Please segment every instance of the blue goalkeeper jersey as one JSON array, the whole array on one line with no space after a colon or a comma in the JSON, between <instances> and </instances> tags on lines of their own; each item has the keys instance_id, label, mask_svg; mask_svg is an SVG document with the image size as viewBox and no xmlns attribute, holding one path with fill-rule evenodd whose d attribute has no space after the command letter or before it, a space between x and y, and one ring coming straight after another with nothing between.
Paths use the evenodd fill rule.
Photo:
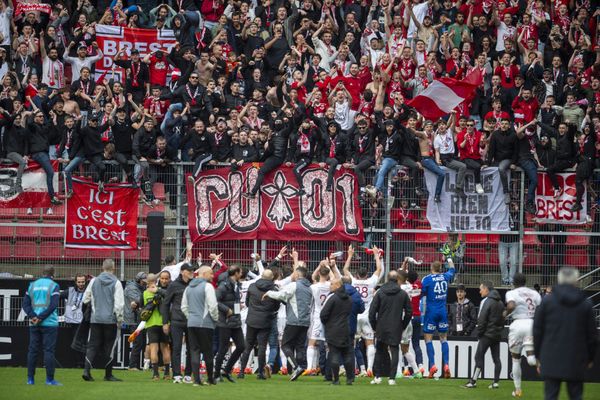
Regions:
<instances>
[{"instance_id":1,"label":"blue goalkeeper jersey","mask_svg":"<svg viewBox=\"0 0 600 400\"><path fill-rule=\"evenodd\" d=\"M426 312L429 311L445 309L447 300L448 285L452 282L455 274L455 268L449 268L447 272L427 275L422 281L422 295L426 300L425 304Z\"/></svg>"}]
</instances>

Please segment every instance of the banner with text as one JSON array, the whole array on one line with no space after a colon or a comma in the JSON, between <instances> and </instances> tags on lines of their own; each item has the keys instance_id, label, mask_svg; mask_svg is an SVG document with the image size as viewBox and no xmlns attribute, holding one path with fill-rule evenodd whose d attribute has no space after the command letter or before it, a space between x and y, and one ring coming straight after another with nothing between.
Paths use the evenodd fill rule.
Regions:
<instances>
[{"instance_id":1,"label":"banner with text","mask_svg":"<svg viewBox=\"0 0 600 400\"><path fill-rule=\"evenodd\" d=\"M557 198L554 197L554 188L547 173L545 172L538 172L538 183L536 193L536 205L537 209L536 218L537 222L563 224L585 224L587 212L587 196L585 191L582 198L582 210L575 212L570 211L576 199L576 176L575 172L558 173L557 175L559 186L562 190L561 195Z\"/></svg>"},{"instance_id":2,"label":"banner with text","mask_svg":"<svg viewBox=\"0 0 600 400\"><path fill-rule=\"evenodd\" d=\"M259 164L248 164L235 171L225 168L203 171L195 181L186 180L187 188L189 215L188 222L192 241L215 240L258 239L306 241L311 240L344 240L363 241L363 229L361 213L358 203L358 187L356 178L353 171L342 169L335 172L332 192L326 192L327 170L311 165L302 172L302 179L306 195L299 196L297 182L291 167L280 167L267 174L259 193L255 198L246 198L241 195L250 190L256 181Z\"/></svg>"},{"instance_id":3,"label":"banner with text","mask_svg":"<svg viewBox=\"0 0 600 400\"><path fill-rule=\"evenodd\" d=\"M475 189L475 183L471 174L466 175L464 184L466 197L457 196L454 191L457 176L456 171L441 167L446 173L440 203L433 202L435 191L437 176L431 172L425 169L425 175L426 183L430 196L428 203L426 215L432 229L448 231L509 231L509 217L508 208L504 201L504 195L497 167L492 167L482 170L481 177L484 194L476 194Z\"/></svg>"},{"instance_id":4,"label":"banner with text","mask_svg":"<svg viewBox=\"0 0 600 400\"><path fill-rule=\"evenodd\" d=\"M129 56L132 49L136 49L140 52L140 56L143 57L149 53L160 50L168 54L175 45L176 41L173 31L165 29L160 30L152 29L132 28L108 25L96 25L96 40L104 56L96 64L96 80L105 72L111 72L113 64L113 57L122 49L126 49L126 56ZM115 67L115 80L123 81L123 69L119 67Z\"/></svg>"},{"instance_id":5,"label":"banner with text","mask_svg":"<svg viewBox=\"0 0 600 400\"><path fill-rule=\"evenodd\" d=\"M0 208L22 208L45 207L51 207L50 198L48 194L47 177L46 173L42 167L36 161L29 161L22 176L21 191L19 189L17 181L18 164L0 164ZM56 172L53 177L52 183L55 190L58 188L58 175ZM58 170L58 161L51 161L54 172Z\"/></svg>"},{"instance_id":6,"label":"banner with text","mask_svg":"<svg viewBox=\"0 0 600 400\"><path fill-rule=\"evenodd\" d=\"M123 184L117 184L105 185L104 192L98 192L98 185L85 180L73 178L73 195L67 202L65 233L65 248L112 249L133 250L137 249L137 229L139 189Z\"/></svg>"}]
</instances>

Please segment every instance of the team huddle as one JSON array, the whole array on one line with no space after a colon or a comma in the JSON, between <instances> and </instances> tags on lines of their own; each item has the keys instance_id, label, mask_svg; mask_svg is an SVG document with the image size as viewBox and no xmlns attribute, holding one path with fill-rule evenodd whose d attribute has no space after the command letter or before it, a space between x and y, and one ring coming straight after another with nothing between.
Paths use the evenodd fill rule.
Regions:
<instances>
[{"instance_id":1,"label":"team huddle","mask_svg":"<svg viewBox=\"0 0 600 400\"><path fill-rule=\"evenodd\" d=\"M81 296L89 323L89 335L85 349L84 380L93 381L91 370L100 357L108 355L104 379L110 382L121 380L111 373L118 328L123 323L124 312L139 316L140 324L128 335L131 346L130 369L140 368L140 355L146 346L153 380L159 380L159 365L164 367L164 379L171 379L171 366L173 382L207 385L226 380L232 382L254 372L259 380L269 379L276 365L294 381L305 375L322 375L333 384L340 384L340 377L345 375L348 386L353 383L356 375L372 377L371 384L380 384L385 376L389 385L395 385L398 377L437 378L438 371L432 338L436 333L440 340L442 377L451 378L450 355L447 334L449 329L447 303L448 289L455 276L454 262L450 255L432 263L429 274L420 281L413 267L416 261L408 256L398 270L388 271L382 284L382 251L376 247L368 250L375 264L374 272L363 266L351 273L354 250L350 245L343 269L339 269L336 260L342 253L333 253L319 263L310 276L305 262L300 261L295 248L290 252L292 268L286 274L281 260L289 255L285 245L274 260L265 265L259 255L253 254L254 272L235 265L227 266L218 254L210 254L211 263L203 263L200 255L194 263L189 245L185 260L179 264L171 263L158 274L139 273L134 284L129 281L124 291L114 272L114 260L105 260L102 273L91 281ZM517 273L514 279L514 289L506 293L506 307L491 283L485 282L480 285L481 302L477 318L478 343L473 373L465 388L475 388L484 364L485 353L490 349L495 368L491 389L498 389L501 369L499 350L506 318L512 318L507 342L512 356L513 397L521 397L521 356L525 353L528 363L533 366L537 363L533 342L533 318L541 300L539 293L525 286L525 275ZM56 314L58 286L48 279L54 271L48 271L46 277L32 283L24 300L23 309L35 325L41 316ZM426 346L428 369L424 368L420 344L421 326ZM45 301L40 295L52 293L52 307L40 309L39 305ZM27 381L33 383L35 358ZM52 366L49 380L54 383Z\"/></svg>"}]
</instances>

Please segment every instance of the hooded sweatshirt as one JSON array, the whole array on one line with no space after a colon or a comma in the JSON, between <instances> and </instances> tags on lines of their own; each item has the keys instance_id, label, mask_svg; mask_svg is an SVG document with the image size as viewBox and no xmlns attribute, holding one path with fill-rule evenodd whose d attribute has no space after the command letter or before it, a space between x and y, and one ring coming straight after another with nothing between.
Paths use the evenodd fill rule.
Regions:
<instances>
[{"instance_id":1,"label":"hooded sweatshirt","mask_svg":"<svg viewBox=\"0 0 600 400\"><path fill-rule=\"evenodd\" d=\"M498 291L494 289L489 292L488 296L484 299L480 305L479 315L477 320L478 338L485 337L493 340L500 341L501 339L501 335L504 325L504 315L503 317L504 305L498 292Z\"/></svg>"},{"instance_id":2,"label":"hooded sweatshirt","mask_svg":"<svg viewBox=\"0 0 600 400\"><path fill-rule=\"evenodd\" d=\"M308 327L311 321L310 319L313 302L313 297L310 283L306 278L302 278L283 287L281 291L268 291L267 296L272 299L286 303L286 325Z\"/></svg>"},{"instance_id":3,"label":"hooded sweatshirt","mask_svg":"<svg viewBox=\"0 0 600 400\"><path fill-rule=\"evenodd\" d=\"M412 310L410 298L407 292L401 289L397 282L393 281L389 281L382 286L375 294L369 308L369 321L375 333L377 339L386 344L396 346L400 344L403 330L410 323L412 316Z\"/></svg>"},{"instance_id":4,"label":"hooded sweatshirt","mask_svg":"<svg viewBox=\"0 0 600 400\"><path fill-rule=\"evenodd\" d=\"M276 291L277 287L273 281L261 278L251 285L248 290L246 300L246 306L248 307L247 324L249 326L256 329L263 329L270 328L273 320L276 316L280 306L280 302L271 298L262 299L263 295L269 291Z\"/></svg>"},{"instance_id":5,"label":"hooded sweatshirt","mask_svg":"<svg viewBox=\"0 0 600 400\"><path fill-rule=\"evenodd\" d=\"M92 310L90 322L98 324L110 324L121 323L123 320L124 301L123 288L121 283L113 273L103 272L100 275L92 280L86 289L84 295L83 304L91 303Z\"/></svg>"}]
</instances>

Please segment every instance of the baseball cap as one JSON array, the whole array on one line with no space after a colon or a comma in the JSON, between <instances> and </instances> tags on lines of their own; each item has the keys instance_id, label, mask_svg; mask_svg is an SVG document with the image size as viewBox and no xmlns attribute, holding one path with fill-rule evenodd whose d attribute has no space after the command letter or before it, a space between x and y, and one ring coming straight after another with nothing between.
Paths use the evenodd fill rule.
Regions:
<instances>
[{"instance_id":1,"label":"baseball cap","mask_svg":"<svg viewBox=\"0 0 600 400\"><path fill-rule=\"evenodd\" d=\"M135 277L135 281L138 282L139 282L147 278L147 276L146 272L138 272Z\"/></svg>"},{"instance_id":2,"label":"baseball cap","mask_svg":"<svg viewBox=\"0 0 600 400\"><path fill-rule=\"evenodd\" d=\"M194 271L194 267L189 263L185 263L181 265L180 270L180 271L184 271L185 270L193 272Z\"/></svg>"},{"instance_id":3,"label":"baseball cap","mask_svg":"<svg viewBox=\"0 0 600 400\"><path fill-rule=\"evenodd\" d=\"M567 74L567 78L571 77L576 78L576 75L572 72L570 72Z\"/></svg>"},{"instance_id":4,"label":"baseball cap","mask_svg":"<svg viewBox=\"0 0 600 400\"><path fill-rule=\"evenodd\" d=\"M140 53L139 50L135 49L131 50L131 52L132 56L134 54L138 54Z\"/></svg>"},{"instance_id":5,"label":"baseball cap","mask_svg":"<svg viewBox=\"0 0 600 400\"><path fill-rule=\"evenodd\" d=\"M394 121L392 119L388 119L383 122L384 126L391 125L393 126L394 125Z\"/></svg>"}]
</instances>

